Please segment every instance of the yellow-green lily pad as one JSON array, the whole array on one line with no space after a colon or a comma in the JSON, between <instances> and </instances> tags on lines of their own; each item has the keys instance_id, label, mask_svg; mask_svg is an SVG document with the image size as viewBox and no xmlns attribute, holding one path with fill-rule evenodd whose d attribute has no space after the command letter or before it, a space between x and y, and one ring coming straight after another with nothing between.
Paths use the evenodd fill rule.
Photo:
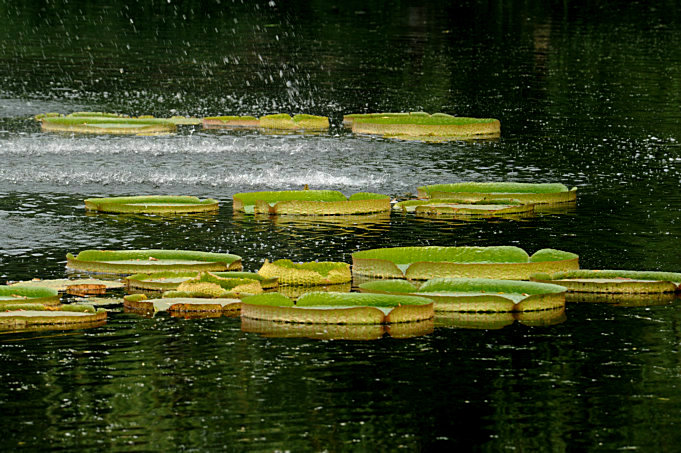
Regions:
<instances>
[{"instance_id":1,"label":"yellow-green lily pad","mask_svg":"<svg viewBox=\"0 0 681 453\"><path fill-rule=\"evenodd\" d=\"M426 280L439 277L454 278L485 278L511 280L528 280L531 274L539 272L555 272L579 269L578 254L552 249L542 249L530 256L522 249L512 246L472 247L448 247L426 246L424 247L398 247L366 250L353 253L353 275L383 278L405 278L411 280Z\"/></svg>"}]
</instances>

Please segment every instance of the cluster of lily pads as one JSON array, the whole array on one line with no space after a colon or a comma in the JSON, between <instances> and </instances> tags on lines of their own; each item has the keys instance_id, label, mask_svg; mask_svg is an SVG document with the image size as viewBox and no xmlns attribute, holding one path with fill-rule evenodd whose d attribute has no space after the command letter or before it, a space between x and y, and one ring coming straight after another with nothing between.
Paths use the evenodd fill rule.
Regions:
<instances>
[{"instance_id":1,"label":"cluster of lily pads","mask_svg":"<svg viewBox=\"0 0 681 453\"><path fill-rule=\"evenodd\" d=\"M401 338L430 332L437 325L490 328L517 321L532 325L558 323L565 319L565 301L604 301L626 304L664 303L675 297L681 283L679 273L606 270L580 270L577 254L546 248L531 254L517 247L398 247L364 250L352 253L352 263L320 261L296 263L286 259L266 260L257 272L244 272L240 255L178 250L85 250L75 255L67 254L67 269L77 273L101 274L103 279L37 280L0 287L0 328L15 330L49 325L82 327L106 323L106 309L94 307L121 304L125 310L146 316L164 312L183 317L241 316L242 330L269 336L306 336L318 338L378 338L386 334ZM533 214L538 208L575 204L577 191L562 184L468 183L426 185L417 189L417 199L398 201L382 194L363 192L348 197L335 190L302 190L238 193L233 196L234 215L367 217L395 212L426 216L481 217L521 217ZM202 124L207 127L313 131L328 128L327 118L304 115L270 115L259 118L249 117L176 118L162 119L82 112L63 116L56 114L40 115L43 129L53 131L151 134L171 131L179 124ZM498 134L499 121L463 118L440 114L408 113L394 114L346 115L343 123L357 133L399 137L483 137ZM218 211L219 201L186 196L140 196L85 199L85 208L92 213L180 214ZM123 291L127 294L122 297L105 297Z\"/></svg>"},{"instance_id":2,"label":"cluster of lily pads","mask_svg":"<svg viewBox=\"0 0 681 453\"><path fill-rule=\"evenodd\" d=\"M205 129L254 129L267 133L271 131L315 133L327 131L330 125L327 117L305 114L290 115L286 113L267 115L257 118L253 116L219 116L200 118L175 116L168 118L157 118L148 115L133 117L117 113L95 112L75 112L65 115L54 113L46 113L35 116L44 131L91 134L159 135L175 133L178 125L201 125ZM372 135L401 139L431 141L442 141L473 138L495 138L500 136L500 122L495 119L460 117L442 113L409 112L404 113L351 114L343 116L343 124L357 134Z\"/></svg>"}]
</instances>

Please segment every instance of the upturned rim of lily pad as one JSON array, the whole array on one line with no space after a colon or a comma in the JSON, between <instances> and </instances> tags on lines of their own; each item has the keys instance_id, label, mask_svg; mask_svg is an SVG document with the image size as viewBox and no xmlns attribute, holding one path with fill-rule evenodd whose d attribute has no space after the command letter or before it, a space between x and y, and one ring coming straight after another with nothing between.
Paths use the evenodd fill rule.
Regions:
<instances>
[{"instance_id":1,"label":"upturned rim of lily pad","mask_svg":"<svg viewBox=\"0 0 681 453\"><path fill-rule=\"evenodd\" d=\"M92 326L104 324L107 318L107 311L102 309L96 309L89 305L63 305L58 308L39 304L29 304L25 305L18 305L12 310L4 311L0 309L0 330L21 330L33 328L37 326L52 326L52 328L59 328L63 326L84 325Z\"/></svg>"},{"instance_id":2,"label":"upturned rim of lily pad","mask_svg":"<svg viewBox=\"0 0 681 453\"><path fill-rule=\"evenodd\" d=\"M508 312L439 312L435 319L435 326L439 328L455 328L479 330L497 330L513 324L517 322L521 324L533 327L546 327L556 325L563 322L567 319L565 307L555 309L536 311Z\"/></svg>"},{"instance_id":3,"label":"upturned rim of lily pad","mask_svg":"<svg viewBox=\"0 0 681 453\"><path fill-rule=\"evenodd\" d=\"M418 280L427 280L438 277L457 278L484 278L510 280L528 280L531 274L541 272L555 272L579 269L579 256L573 253L554 249L541 249L531 256L521 248L513 246L461 247L419 246L421 247L397 247L363 250L352 254L353 262L352 269L353 275L383 278Z\"/></svg>"},{"instance_id":4,"label":"upturned rim of lily pad","mask_svg":"<svg viewBox=\"0 0 681 453\"><path fill-rule=\"evenodd\" d=\"M419 286L405 280L378 280L359 284L360 292L390 294L401 294L427 297L435 302L434 306L435 312L515 312L551 310L565 306L565 296L566 288L558 285L523 281L488 279L463 279L435 278L427 281Z\"/></svg>"},{"instance_id":5,"label":"upturned rim of lily pad","mask_svg":"<svg viewBox=\"0 0 681 453\"><path fill-rule=\"evenodd\" d=\"M352 282L352 274L350 270L350 264L342 262L318 261L300 263L296 263L289 259L281 259L270 262L267 258L257 273L266 278L277 278L280 286L304 286L329 285L347 283Z\"/></svg>"},{"instance_id":6,"label":"upturned rim of lily pad","mask_svg":"<svg viewBox=\"0 0 681 453\"><path fill-rule=\"evenodd\" d=\"M681 273L653 271L611 270L596 270L583 269L577 270L549 273L537 273L530 276L532 281L552 283L564 286L571 292L589 293L638 294L672 293L681 291Z\"/></svg>"},{"instance_id":7,"label":"upturned rim of lily pad","mask_svg":"<svg viewBox=\"0 0 681 453\"><path fill-rule=\"evenodd\" d=\"M496 217L526 215L532 215L535 211L535 205L531 203L523 203L512 200L491 200L488 202L479 202L461 203L447 199L429 199L425 200L408 200L399 202L393 205L393 209L404 212L412 212L416 215L429 217L436 216L445 216Z\"/></svg>"},{"instance_id":8,"label":"upturned rim of lily pad","mask_svg":"<svg viewBox=\"0 0 681 453\"><path fill-rule=\"evenodd\" d=\"M351 293L309 292L294 301L279 293L269 293L243 298L241 317L281 322L316 324L385 324L422 321L434 317L433 301L422 297L395 295Z\"/></svg>"},{"instance_id":9,"label":"upturned rim of lily pad","mask_svg":"<svg viewBox=\"0 0 681 453\"><path fill-rule=\"evenodd\" d=\"M144 293L124 296L124 309L134 311L151 312L155 313L164 311L181 313L202 312L233 312L241 309L241 299L235 297L221 298L202 298L184 297L162 298L148 298Z\"/></svg>"},{"instance_id":10,"label":"upturned rim of lily pad","mask_svg":"<svg viewBox=\"0 0 681 453\"><path fill-rule=\"evenodd\" d=\"M522 203L549 204L570 203L576 200L577 187L570 189L562 183L527 183L505 182L462 182L458 183L425 185L417 188L418 198L447 199L462 202L475 202L500 199L512 199Z\"/></svg>"},{"instance_id":11,"label":"upturned rim of lily pad","mask_svg":"<svg viewBox=\"0 0 681 453\"><path fill-rule=\"evenodd\" d=\"M129 290L162 291L167 291L176 289L182 282L197 276L199 272L195 271L188 271L186 272L160 272L149 274L143 273L131 275L125 278L126 285ZM254 272L246 272L232 271L230 272L211 272L215 275L222 278L236 278L258 280L263 289L272 289L278 286L278 278L266 278Z\"/></svg>"},{"instance_id":12,"label":"upturned rim of lily pad","mask_svg":"<svg viewBox=\"0 0 681 453\"><path fill-rule=\"evenodd\" d=\"M67 254L67 268L89 272L125 275L124 274L154 273L165 271L224 271L233 270L238 271L242 269L241 257L233 254L183 250L171 250L150 249L146 250L88 250L82 251L76 256L70 253Z\"/></svg>"},{"instance_id":13,"label":"upturned rim of lily pad","mask_svg":"<svg viewBox=\"0 0 681 453\"><path fill-rule=\"evenodd\" d=\"M29 304L56 305L60 304L60 297L58 291L52 288L28 285L2 285L0 288L0 306L12 304Z\"/></svg>"},{"instance_id":14,"label":"upturned rim of lily pad","mask_svg":"<svg viewBox=\"0 0 681 453\"><path fill-rule=\"evenodd\" d=\"M310 216L331 215L352 215L390 212L391 208L389 196L381 194L368 192L359 192L347 197L339 191L329 190L289 190L285 191L268 191L237 193L233 195L233 212L244 212L248 214L289 215L306 215Z\"/></svg>"},{"instance_id":15,"label":"upturned rim of lily pad","mask_svg":"<svg viewBox=\"0 0 681 453\"><path fill-rule=\"evenodd\" d=\"M380 135L391 138L418 139L442 141L471 138L496 138L500 136L500 123L497 119L485 118L459 117L443 113L411 112L407 113L385 113L353 114L345 115L342 122L346 127L350 127L353 133L375 135Z\"/></svg>"},{"instance_id":16,"label":"upturned rim of lily pad","mask_svg":"<svg viewBox=\"0 0 681 453\"><path fill-rule=\"evenodd\" d=\"M146 136L155 135L164 135L171 134L177 131L176 123L169 119L162 119L150 117L135 118L125 117L83 116L70 116L58 117L46 116L41 119L41 130L49 132L60 132L86 134L138 135Z\"/></svg>"},{"instance_id":17,"label":"upturned rim of lily pad","mask_svg":"<svg viewBox=\"0 0 681 453\"><path fill-rule=\"evenodd\" d=\"M214 199L206 199L202 200L194 196L141 195L141 196L108 197L106 198L89 198L84 200L86 210L95 212L114 213L130 213L163 214L196 213L201 212L213 212L219 210L219 202Z\"/></svg>"}]
</instances>

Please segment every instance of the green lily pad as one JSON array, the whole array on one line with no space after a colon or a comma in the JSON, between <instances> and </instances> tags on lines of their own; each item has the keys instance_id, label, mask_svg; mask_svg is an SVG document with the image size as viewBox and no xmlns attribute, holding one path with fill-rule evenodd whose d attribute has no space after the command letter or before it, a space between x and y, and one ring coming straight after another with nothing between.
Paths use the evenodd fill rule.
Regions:
<instances>
[{"instance_id":1,"label":"green lily pad","mask_svg":"<svg viewBox=\"0 0 681 453\"><path fill-rule=\"evenodd\" d=\"M12 304L29 304L58 305L60 302L60 298L56 289L39 286L19 285L6 285L0 287L0 310L4 306Z\"/></svg>"},{"instance_id":2,"label":"green lily pad","mask_svg":"<svg viewBox=\"0 0 681 453\"><path fill-rule=\"evenodd\" d=\"M530 216L534 214L535 210L535 204L515 202L512 200L503 200L503 202L497 202L493 200L489 202L479 203L459 203L444 199L432 199L428 200L409 200L396 203L392 208L404 212L414 212L416 215L430 217L434 216L441 217L479 217L488 218L495 217Z\"/></svg>"},{"instance_id":3,"label":"green lily pad","mask_svg":"<svg viewBox=\"0 0 681 453\"><path fill-rule=\"evenodd\" d=\"M170 250L155 250L120 250L116 251L102 250L85 250L75 256L70 253L67 254L67 268L81 271L118 274L129 274L165 272L174 271L217 271L238 270L242 269L241 257L231 254L194 251Z\"/></svg>"},{"instance_id":4,"label":"green lily pad","mask_svg":"<svg viewBox=\"0 0 681 453\"><path fill-rule=\"evenodd\" d=\"M429 280L419 287L405 280L381 280L359 284L360 292L392 294L401 294L427 297L435 302L434 308L436 312L447 311L480 312L513 312L547 310L565 307L565 296L566 288L558 285L521 281L484 279L459 279L437 278Z\"/></svg>"},{"instance_id":5,"label":"green lily pad","mask_svg":"<svg viewBox=\"0 0 681 453\"><path fill-rule=\"evenodd\" d=\"M93 112L82 112L62 117L47 116L40 119L42 131L90 134L148 135L162 135L177 132L176 121L169 119L160 119L149 117L138 118L98 115Z\"/></svg>"},{"instance_id":6,"label":"green lily pad","mask_svg":"<svg viewBox=\"0 0 681 453\"><path fill-rule=\"evenodd\" d=\"M466 138L494 138L500 136L500 123L497 119L485 118L455 117L451 115L439 113L431 115L424 112L414 112L410 113L385 113L363 114L352 114L344 116L343 123L355 133L362 134L379 135L392 138L415 139L434 139L438 141Z\"/></svg>"},{"instance_id":7,"label":"green lily pad","mask_svg":"<svg viewBox=\"0 0 681 453\"><path fill-rule=\"evenodd\" d=\"M303 286L325 285L346 283L351 282L352 278L349 264L338 262L318 262L296 263L286 259L281 259L273 262L265 261L258 274L266 278L277 278L280 285Z\"/></svg>"},{"instance_id":8,"label":"green lily pad","mask_svg":"<svg viewBox=\"0 0 681 453\"><path fill-rule=\"evenodd\" d=\"M202 122L205 129L223 129L246 128L258 128L260 124L258 118L251 116L216 116L204 118Z\"/></svg>"},{"instance_id":9,"label":"green lily pad","mask_svg":"<svg viewBox=\"0 0 681 453\"><path fill-rule=\"evenodd\" d=\"M501 199L512 199L522 203L548 204L567 203L575 201L577 188L568 189L565 185L557 183L536 184L532 183L509 183L503 182L491 183L463 182L465 183L441 184L422 186L417 188L419 198L447 199L451 201L462 202L477 202Z\"/></svg>"},{"instance_id":10,"label":"green lily pad","mask_svg":"<svg viewBox=\"0 0 681 453\"><path fill-rule=\"evenodd\" d=\"M433 318L433 301L421 297L378 294L311 292L303 295L295 303L290 299L278 293L269 293L243 298L241 317L246 318L283 322L318 324L385 324L421 321Z\"/></svg>"},{"instance_id":11,"label":"green lily pad","mask_svg":"<svg viewBox=\"0 0 681 453\"><path fill-rule=\"evenodd\" d=\"M149 299L142 294L124 296L124 308L133 311L160 312L164 311L173 312L219 312L238 311L241 307L241 300L237 298L211 298L213 299L186 297L153 299Z\"/></svg>"},{"instance_id":12,"label":"green lily pad","mask_svg":"<svg viewBox=\"0 0 681 453\"><path fill-rule=\"evenodd\" d=\"M107 312L101 309L95 310L92 306L78 305L65 305L58 308L51 307L38 304L34 304L25 308L17 308L16 311L0 311L0 330L22 330L39 326L52 326L52 328L59 328L78 325L79 328L92 327L96 325L101 325L106 322Z\"/></svg>"},{"instance_id":13,"label":"green lily pad","mask_svg":"<svg viewBox=\"0 0 681 453\"><path fill-rule=\"evenodd\" d=\"M129 197L95 198L85 199L85 206L87 210L95 212L120 213L172 214L181 213L214 212L219 210L218 201L213 199L200 200L199 198L191 196L133 196Z\"/></svg>"},{"instance_id":14,"label":"green lily pad","mask_svg":"<svg viewBox=\"0 0 681 453\"><path fill-rule=\"evenodd\" d=\"M267 129L286 130L323 131L329 129L329 122L327 117L304 114L298 114L292 117L282 112L281 114L267 115L260 118L259 127Z\"/></svg>"},{"instance_id":15,"label":"green lily pad","mask_svg":"<svg viewBox=\"0 0 681 453\"><path fill-rule=\"evenodd\" d=\"M296 285L298 286L284 285L279 286L276 291L295 301L304 294L310 292L318 292L322 291L324 292L347 293L351 292L352 288L352 284L349 281L348 283L325 285L305 286Z\"/></svg>"},{"instance_id":16,"label":"green lily pad","mask_svg":"<svg viewBox=\"0 0 681 453\"><path fill-rule=\"evenodd\" d=\"M175 290L183 282L191 279L197 276L199 272L193 271L187 272L159 272L151 274L137 274L129 276L125 279L128 290L155 291L166 291ZM259 282L262 289L273 289L278 287L278 278L266 278L254 272L211 272L218 277L228 279L233 278L255 280Z\"/></svg>"},{"instance_id":17,"label":"green lily pad","mask_svg":"<svg viewBox=\"0 0 681 453\"><path fill-rule=\"evenodd\" d=\"M523 249L512 246L478 247L447 247L427 246L425 247L398 247L367 250L353 253L353 275L383 278L406 278L412 280L426 280L439 277L456 278L484 278L514 280L527 280L531 274L539 272L554 272L578 269L578 256L572 253L551 249L541 249L530 257Z\"/></svg>"},{"instance_id":18,"label":"green lily pad","mask_svg":"<svg viewBox=\"0 0 681 453\"><path fill-rule=\"evenodd\" d=\"M259 294L263 292L260 282L256 280L239 278L221 278L209 272L201 272L200 274L179 284L175 291L168 291L163 294L163 298L176 298L180 297L201 298L228 298L239 297L243 294Z\"/></svg>"},{"instance_id":19,"label":"green lily pad","mask_svg":"<svg viewBox=\"0 0 681 453\"><path fill-rule=\"evenodd\" d=\"M390 212L390 198L386 195L365 192L353 194L348 198L339 191L319 190L301 190L299 191L281 191L238 193L233 196L233 208L235 212L278 215L307 215L312 216L335 215L346 215L367 214L385 212Z\"/></svg>"},{"instance_id":20,"label":"green lily pad","mask_svg":"<svg viewBox=\"0 0 681 453\"><path fill-rule=\"evenodd\" d=\"M679 291L681 282L681 273L646 271L608 270L572 270L574 271L558 272L552 274L542 273L531 275L533 281L559 284L566 287L570 292L643 294L648 293L673 293Z\"/></svg>"}]
</instances>

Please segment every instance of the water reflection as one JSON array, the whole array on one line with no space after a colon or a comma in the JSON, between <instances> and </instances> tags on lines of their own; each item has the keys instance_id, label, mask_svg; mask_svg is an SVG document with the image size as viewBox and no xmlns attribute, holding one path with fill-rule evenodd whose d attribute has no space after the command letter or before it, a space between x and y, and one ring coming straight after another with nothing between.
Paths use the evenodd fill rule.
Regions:
<instances>
[{"instance_id":1,"label":"water reflection","mask_svg":"<svg viewBox=\"0 0 681 453\"><path fill-rule=\"evenodd\" d=\"M288 323L258 320L247 318L242 318L241 327L244 332L259 334L267 338L307 338L321 340L378 340L387 335L396 338L412 338L432 333L434 329L434 323L432 319L418 322L387 324L359 325L326 324L310 324Z\"/></svg>"},{"instance_id":2,"label":"water reflection","mask_svg":"<svg viewBox=\"0 0 681 453\"><path fill-rule=\"evenodd\" d=\"M537 327L541 326L545 327L564 323L567 319L565 308L557 309L537 311L493 313L481 312L472 313L470 312L436 312L435 323L435 327L452 327L466 329L473 329L496 330L509 326L517 322L529 326Z\"/></svg>"},{"instance_id":3,"label":"water reflection","mask_svg":"<svg viewBox=\"0 0 681 453\"><path fill-rule=\"evenodd\" d=\"M566 295L566 303L601 303L615 306L630 307L641 307L665 305L673 304L679 300L678 294L672 293L648 294L632 294L590 293L567 292Z\"/></svg>"}]
</instances>

